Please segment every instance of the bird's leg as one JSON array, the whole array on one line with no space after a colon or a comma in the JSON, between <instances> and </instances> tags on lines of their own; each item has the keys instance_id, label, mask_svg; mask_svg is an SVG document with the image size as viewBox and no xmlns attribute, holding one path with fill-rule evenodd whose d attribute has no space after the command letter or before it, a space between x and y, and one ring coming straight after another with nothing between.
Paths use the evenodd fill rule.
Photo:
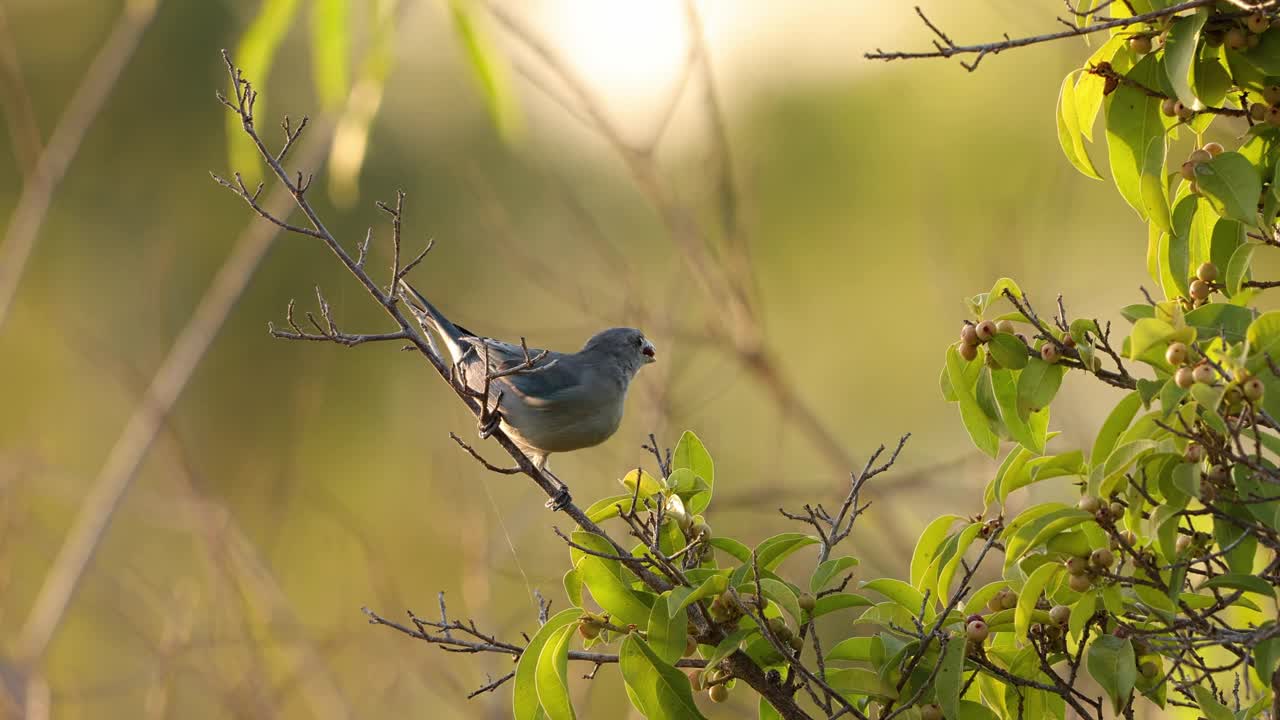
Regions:
<instances>
[{"instance_id":1,"label":"bird's leg","mask_svg":"<svg viewBox=\"0 0 1280 720\"><path fill-rule=\"evenodd\" d=\"M547 460L545 456L539 458L535 458L535 465L542 474L549 478L558 486L558 492L548 500L545 506L554 512L561 510L572 502L572 498L567 484L563 481L546 467Z\"/></svg>"}]
</instances>

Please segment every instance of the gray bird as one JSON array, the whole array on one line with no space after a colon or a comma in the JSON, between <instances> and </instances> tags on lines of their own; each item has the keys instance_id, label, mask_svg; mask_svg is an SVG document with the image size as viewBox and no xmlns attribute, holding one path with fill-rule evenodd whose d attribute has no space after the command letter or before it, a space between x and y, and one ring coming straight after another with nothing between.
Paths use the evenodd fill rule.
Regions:
<instances>
[{"instance_id":1,"label":"gray bird","mask_svg":"<svg viewBox=\"0 0 1280 720\"><path fill-rule=\"evenodd\" d=\"M531 367L491 379L489 390L490 411L496 410L503 432L525 452L539 470L544 470L549 454L596 446L612 436L620 425L629 384L642 366L655 361L655 347L639 329L621 327L604 330L591 337L576 354L529 349L527 357L523 347L481 336L451 322L417 291L405 283L403 296L419 324L438 335L454 364L474 392L483 391L486 372L490 377L522 367L530 359L537 359ZM481 428L484 436L494 427Z\"/></svg>"}]
</instances>

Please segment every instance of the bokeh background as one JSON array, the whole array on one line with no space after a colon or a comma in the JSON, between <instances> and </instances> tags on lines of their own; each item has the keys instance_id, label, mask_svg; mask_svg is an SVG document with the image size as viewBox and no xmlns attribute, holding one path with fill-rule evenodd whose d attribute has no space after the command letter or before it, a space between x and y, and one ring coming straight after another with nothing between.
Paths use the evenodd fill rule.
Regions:
<instances>
[{"instance_id":1,"label":"bokeh background","mask_svg":"<svg viewBox=\"0 0 1280 720\"><path fill-rule=\"evenodd\" d=\"M676 0L506 0L496 5L531 29L579 76L629 144L645 145L679 98L651 158L660 184L717 248L748 247L714 255L749 293L763 355L744 353L725 307L709 299L680 245L613 148L556 99L567 92L535 54L480 5L470 15L500 81L499 124L446 2L403 0L391 7L391 62L385 85L326 112L313 83L312 3L302 1L262 85L266 131L282 112L313 115L315 155L342 155L318 175L311 199L349 248L374 226L373 266L389 264L388 228L372 202L407 191L406 243L438 243L411 279L459 322L484 333L570 350L602 326L641 323L659 345L659 363L640 373L622 430L604 446L553 459L581 503L613 492L651 431L667 446L693 428L718 462L711 525L750 544L791 527L775 508L839 499L853 471L877 445L914 433L897 469L874 482L873 505L850 542L863 578L903 573L919 528L940 512L975 513L995 463L976 454L937 385L943 352L964 317L962 298L1009 274L1046 310L1061 292L1071 313L1117 320L1144 280L1145 230L1111 187L1073 172L1056 145L1053 108L1061 77L1087 55L1076 39L987 58L973 74L948 61L878 64L861 58L869 48L927 48L930 39L907 3L894 0L697 1L723 131L719 136L699 65L684 82L692 38L684 4ZM256 0L0 0L7 142L0 143L0 217L11 218L32 175L24 172L87 76L105 96L54 191L0 334L0 667L10 716L72 718L500 718L509 715L509 687L467 701L466 694L513 667L507 656L454 656L366 622L359 609L431 614L443 590L452 613L508 639L536 628L535 589L562 607L566 554L537 490L525 480L488 474L451 444L449 431L474 438L473 421L421 359L388 344L344 347L274 340L265 331L294 297L308 310L320 285L345 331L389 330L373 303L316 240L278 236L177 398L34 668L21 657L38 593L145 389L240 236L265 230L243 203L208 178L229 169L226 115L213 96L228 83L217 50L237 47L262 7ZM923 2L926 11L958 41L1053 31L1061 1ZM1111 393L1069 377L1051 420L1062 447L1089 443ZM583 718L632 713L612 673L573 686ZM371 35L373 4L356 0L346 62L357 75ZM726 214L716 137L728 138L735 205ZM114 41L123 63L119 77L101 77L99 50ZM738 717L753 708L742 691L712 717ZM338 115L357 127L332 147L326 137Z\"/></svg>"}]
</instances>

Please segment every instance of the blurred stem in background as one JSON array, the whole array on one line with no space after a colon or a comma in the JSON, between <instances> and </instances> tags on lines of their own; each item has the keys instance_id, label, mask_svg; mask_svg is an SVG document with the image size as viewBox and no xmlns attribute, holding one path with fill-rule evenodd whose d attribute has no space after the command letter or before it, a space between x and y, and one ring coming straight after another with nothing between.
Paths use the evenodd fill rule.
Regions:
<instances>
[{"instance_id":1,"label":"blurred stem in background","mask_svg":"<svg viewBox=\"0 0 1280 720\"><path fill-rule=\"evenodd\" d=\"M39 148L39 129L35 126L30 100L25 94L19 68L11 62L12 44L8 42L0 63L6 80L0 86L4 94L4 103L17 158L28 158L35 154L38 158L26 173L21 194L0 246L0 332L4 326L25 267L39 234L54 194L73 160L85 135L113 90L121 73L133 56L144 33L155 15L158 0L129 0L101 49L90 65L56 125L47 146ZM4 32L4 17L0 15L0 32Z\"/></svg>"}]
</instances>

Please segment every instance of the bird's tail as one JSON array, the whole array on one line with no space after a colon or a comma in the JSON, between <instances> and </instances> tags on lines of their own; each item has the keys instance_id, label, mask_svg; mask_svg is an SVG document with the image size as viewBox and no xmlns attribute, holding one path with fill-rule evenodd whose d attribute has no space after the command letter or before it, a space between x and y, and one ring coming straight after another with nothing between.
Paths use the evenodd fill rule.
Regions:
<instances>
[{"instance_id":1,"label":"bird's tail","mask_svg":"<svg viewBox=\"0 0 1280 720\"><path fill-rule=\"evenodd\" d=\"M400 285L400 296L405 301L405 305L421 326L429 333L434 332L445 345L453 362L458 362L468 348L461 342L461 338L470 333L452 323L420 293L407 283L402 281Z\"/></svg>"}]
</instances>

